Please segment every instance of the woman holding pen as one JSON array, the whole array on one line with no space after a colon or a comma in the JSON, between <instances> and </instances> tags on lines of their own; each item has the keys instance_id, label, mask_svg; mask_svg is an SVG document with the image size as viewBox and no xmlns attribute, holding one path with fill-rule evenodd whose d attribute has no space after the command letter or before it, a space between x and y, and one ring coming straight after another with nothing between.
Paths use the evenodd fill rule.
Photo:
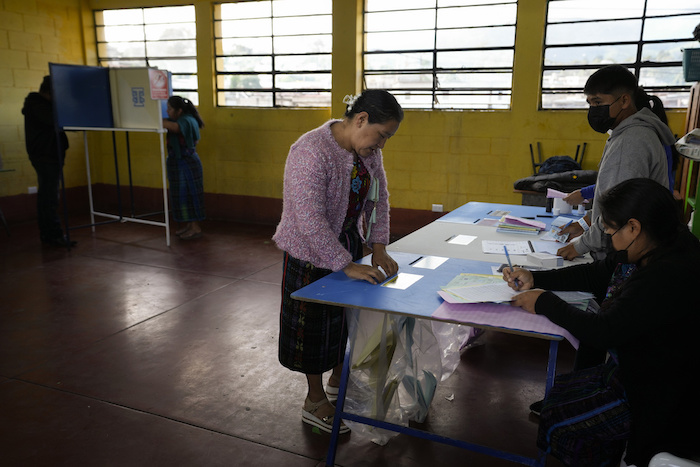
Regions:
<instances>
[{"instance_id":1,"label":"woman holding pen","mask_svg":"<svg viewBox=\"0 0 700 467\"><path fill-rule=\"evenodd\" d=\"M541 314L568 330L583 343L607 351L610 357L604 364L557 377L554 386L544 399L537 444L568 465L617 465L626 447L625 463L645 467L653 455L665 450L683 458L700 458L700 399L696 396L699 384L700 348L697 344L700 316L697 310L697 288L700 259L700 243L682 221L676 202L667 187L647 178L625 180L599 198L602 225L615 251L603 260L551 271L531 272L524 269L504 269L504 280L521 293L515 296L512 304L532 313ZM576 309L546 290L578 290L592 292L598 299L600 310L595 313Z\"/></svg>"}]
</instances>

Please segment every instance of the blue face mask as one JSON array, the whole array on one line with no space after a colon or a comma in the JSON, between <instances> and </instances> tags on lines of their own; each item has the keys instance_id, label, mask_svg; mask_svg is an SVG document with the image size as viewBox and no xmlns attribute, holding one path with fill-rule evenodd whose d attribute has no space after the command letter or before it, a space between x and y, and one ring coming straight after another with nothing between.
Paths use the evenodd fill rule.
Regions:
<instances>
[{"instance_id":1,"label":"blue face mask","mask_svg":"<svg viewBox=\"0 0 700 467\"><path fill-rule=\"evenodd\" d=\"M623 110L621 109L615 117L610 117L610 109L611 105L618 101L623 96L619 96L613 103L609 104L589 107L588 114L588 120L589 124L594 131L602 133L605 133L612 128L619 114Z\"/></svg>"}]
</instances>

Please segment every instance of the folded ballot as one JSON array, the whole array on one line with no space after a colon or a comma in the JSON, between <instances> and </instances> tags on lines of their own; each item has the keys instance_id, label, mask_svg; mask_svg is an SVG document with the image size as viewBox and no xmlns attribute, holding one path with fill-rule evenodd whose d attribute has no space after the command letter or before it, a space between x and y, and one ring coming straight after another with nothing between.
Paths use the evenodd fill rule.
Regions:
<instances>
[{"instance_id":1,"label":"folded ballot","mask_svg":"<svg viewBox=\"0 0 700 467\"><path fill-rule=\"evenodd\" d=\"M546 228L546 224L543 222L530 219L527 219L509 215L506 215L501 218L497 227L497 232L508 233L515 233L522 234L537 235Z\"/></svg>"}]
</instances>

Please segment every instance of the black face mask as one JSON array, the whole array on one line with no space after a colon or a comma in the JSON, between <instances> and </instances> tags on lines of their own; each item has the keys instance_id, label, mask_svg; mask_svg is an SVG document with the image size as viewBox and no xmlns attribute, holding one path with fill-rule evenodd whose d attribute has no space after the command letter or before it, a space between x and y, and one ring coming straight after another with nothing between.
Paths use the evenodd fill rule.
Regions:
<instances>
[{"instance_id":1,"label":"black face mask","mask_svg":"<svg viewBox=\"0 0 700 467\"><path fill-rule=\"evenodd\" d=\"M588 121L591 128L597 132L604 133L611 129L615 122L617 117L622 110L622 108L615 117L610 117L610 107L622 97L622 95L610 104L589 107L588 116Z\"/></svg>"}]
</instances>

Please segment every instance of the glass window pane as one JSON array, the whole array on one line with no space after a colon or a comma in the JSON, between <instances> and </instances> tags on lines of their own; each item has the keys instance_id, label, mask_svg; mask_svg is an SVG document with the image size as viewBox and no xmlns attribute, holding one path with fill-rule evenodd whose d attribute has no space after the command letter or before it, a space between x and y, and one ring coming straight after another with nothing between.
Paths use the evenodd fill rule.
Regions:
<instances>
[{"instance_id":1,"label":"glass window pane","mask_svg":"<svg viewBox=\"0 0 700 467\"><path fill-rule=\"evenodd\" d=\"M682 66L678 66L676 67L641 68L640 72L639 81L640 86L647 88L669 86L682 86L686 85L683 75Z\"/></svg>"},{"instance_id":2,"label":"glass window pane","mask_svg":"<svg viewBox=\"0 0 700 467\"><path fill-rule=\"evenodd\" d=\"M268 36L272 34L272 22L271 18L262 18L260 19L248 19L233 21L223 21L220 23L220 37L226 38L231 37L253 37Z\"/></svg>"},{"instance_id":3,"label":"glass window pane","mask_svg":"<svg viewBox=\"0 0 700 467\"><path fill-rule=\"evenodd\" d=\"M275 69L278 71L331 71L332 62L332 57L329 55L313 55L291 56L277 56L275 59Z\"/></svg>"},{"instance_id":4,"label":"glass window pane","mask_svg":"<svg viewBox=\"0 0 700 467\"><path fill-rule=\"evenodd\" d=\"M221 19L233 19L254 18L271 17L272 13L271 1L255 1L253 2L248 2L226 3L219 5L220 15Z\"/></svg>"},{"instance_id":5,"label":"glass window pane","mask_svg":"<svg viewBox=\"0 0 700 467\"><path fill-rule=\"evenodd\" d=\"M498 4L513 3L517 3L517 0L438 0L438 7L462 6L467 5L475 5Z\"/></svg>"},{"instance_id":6,"label":"glass window pane","mask_svg":"<svg viewBox=\"0 0 700 467\"><path fill-rule=\"evenodd\" d=\"M197 64L196 59L189 59L177 59L155 60L149 60L149 65L157 68L167 70L174 73L190 73L197 74Z\"/></svg>"},{"instance_id":7,"label":"glass window pane","mask_svg":"<svg viewBox=\"0 0 700 467\"><path fill-rule=\"evenodd\" d=\"M435 38L435 31L407 31L403 32L366 33L365 37L365 51L375 51L428 49L432 50Z\"/></svg>"},{"instance_id":8,"label":"glass window pane","mask_svg":"<svg viewBox=\"0 0 700 467\"><path fill-rule=\"evenodd\" d=\"M141 58L146 56L145 49L145 43L141 42L128 42L124 43L101 43L97 46L99 58L121 58L136 57Z\"/></svg>"},{"instance_id":9,"label":"glass window pane","mask_svg":"<svg viewBox=\"0 0 700 467\"><path fill-rule=\"evenodd\" d=\"M692 39L694 29L700 22L700 14L687 16L660 18L648 18L645 24L643 39L648 40L679 39ZM700 12L700 6L696 9Z\"/></svg>"},{"instance_id":10,"label":"glass window pane","mask_svg":"<svg viewBox=\"0 0 700 467\"><path fill-rule=\"evenodd\" d=\"M481 26L510 25L516 22L517 4L506 4L504 5L478 6L470 7L438 9L437 28L457 28Z\"/></svg>"},{"instance_id":11,"label":"glass window pane","mask_svg":"<svg viewBox=\"0 0 700 467\"><path fill-rule=\"evenodd\" d=\"M174 41L152 42L146 42L146 48L147 54L152 57L166 57L189 56L196 56L196 45L195 41L185 40L186 41L172 40Z\"/></svg>"},{"instance_id":12,"label":"glass window pane","mask_svg":"<svg viewBox=\"0 0 700 467\"><path fill-rule=\"evenodd\" d=\"M667 92L658 92L652 93L656 96L660 98L665 108L687 108L689 104L689 93L686 91L671 91Z\"/></svg>"},{"instance_id":13,"label":"glass window pane","mask_svg":"<svg viewBox=\"0 0 700 467\"><path fill-rule=\"evenodd\" d=\"M217 42L217 54L224 55L241 55L264 54L270 54L272 51L272 41L270 36L266 37L251 39L224 39Z\"/></svg>"},{"instance_id":14,"label":"glass window pane","mask_svg":"<svg viewBox=\"0 0 700 467\"><path fill-rule=\"evenodd\" d=\"M103 38L98 40L123 42L128 41L143 41L145 38L143 25L134 25L132 26L107 26L103 28L100 28Z\"/></svg>"},{"instance_id":15,"label":"glass window pane","mask_svg":"<svg viewBox=\"0 0 700 467\"><path fill-rule=\"evenodd\" d=\"M332 18L329 14L322 16L295 17L279 18L273 18L273 35L297 35L301 33L306 34L332 34Z\"/></svg>"},{"instance_id":16,"label":"glass window pane","mask_svg":"<svg viewBox=\"0 0 700 467\"><path fill-rule=\"evenodd\" d=\"M476 48L499 47L510 47L514 46L515 36L515 26L508 26L504 27L475 28L471 29L459 29L437 30L437 49L452 48Z\"/></svg>"},{"instance_id":17,"label":"glass window pane","mask_svg":"<svg viewBox=\"0 0 700 467\"><path fill-rule=\"evenodd\" d=\"M167 24L187 22L195 22L195 10L193 5L188 5L186 6L165 7L149 8L144 8L143 13L145 23L155 24L162 23Z\"/></svg>"},{"instance_id":18,"label":"glass window pane","mask_svg":"<svg viewBox=\"0 0 700 467\"><path fill-rule=\"evenodd\" d=\"M192 75L182 75L172 74L172 85L174 89L198 89L197 77Z\"/></svg>"},{"instance_id":19,"label":"glass window pane","mask_svg":"<svg viewBox=\"0 0 700 467\"><path fill-rule=\"evenodd\" d=\"M396 70L419 69L433 69L433 55L430 51L425 53L368 54L364 56L365 70Z\"/></svg>"},{"instance_id":20,"label":"glass window pane","mask_svg":"<svg viewBox=\"0 0 700 467\"><path fill-rule=\"evenodd\" d=\"M195 23L187 23L185 24L145 25L146 39L149 40L185 39L196 39Z\"/></svg>"},{"instance_id":21,"label":"glass window pane","mask_svg":"<svg viewBox=\"0 0 700 467\"><path fill-rule=\"evenodd\" d=\"M585 96L581 93L553 93L547 92L542 94L542 108L547 109L583 109L588 108L588 104L586 103Z\"/></svg>"},{"instance_id":22,"label":"glass window pane","mask_svg":"<svg viewBox=\"0 0 700 467\"><path fill-rule=\"evenodd\" d=\"M437 57L437 66L442 69L451 68L480 68L503 67L512 67L514 50L490 50L488 51L472 51L450 52L438 52Z\"/></svg>"},{"instance_id":23,"label":"glass window pane","mask_svg":"<svg viewBox=\"0 0 700 467\"><path fill-rule=\"evenodd\" d=\"M332 35L310 35L308 36L298 36L274 37L274 52L283 54L304 52L307 53L332 53Z\"/></svg>"},{"instance_id":24,"label":"glass window pane","mask_svg":"<svg viewBox=\"0 0 700 467\"><path fill-rule=\"evenodd\" d=\"M571 21L580 21L605 19L638 18L643 16L644 0L616 0L612 2L609 0L550 0L548 4L548 14L547 19L548 23L553 23Z\"/></svg>"},{"instance_id":25,"label":"glass window pane","mask_svg":"<svg viewBox=\"0 0 700 467\"><path fill-rule=\"evenodd\" d=\"M143 60L100 60L99 64L100 66L117 68L124 67L144 67L148 65L145 59Z\"/></svg>"},{"instance_id":26,"label":"glass window pane","mask_svg":"<svg viewBox=\"0 0 700 467\"><path fill-rule=\"evenodd\" d=\"M669 15L687 13L696 13L700 9L697 0L647 0L647 16Z\"/></svg>"},{"instance_id":27,"label":"glass window pane","mask_svg":"<svg viewBox=\"0 0 700 467\"><path fill-rule=\"evenodd\" d=\"M368 88L401 89L433 89L433 79L431 73L424 73L422 74L393 74L371 75L366 75L365 79Z\"/></svg>"},{"instance_id":28,"label":"glass window pane","mask_svg":"<svg viewBox=\"0 0 700 467\"><path fill-rule=\"evenodd\" d=\"M272 89L272 74L229 74L227 75L217 75L217 85L218 89Z\"/></svg>"},{"instance_id":29,"label":"glass window pane","mask_svg":"<svg viewBox=\"0 0 700 467\"><path fill-rule=\"evenodd\" d=\"M551 45L577 43L602 43L632 41L636 42L640 40L642 23L641 19L635 19L633 20L626 20L582 23L552 24L547 26L546 31L546 44Z\"/></svg>"},{"instance_id":30,"label":"glass window pane","mask_svg":"<svg viewBox=\"0 0 700 467\"><path fill-rule=\"evenodd\" d=\"M414 9L425 8L431 8L435 6L435 0L366 0L366 11L370 12L394 10Z\"/></svg>"},{"instance_id":31,"label":"glass window pane","mask_svg":"<svg viewBox=\"0 0 700 467\"><path fill-rule=\"evenodd\" d=\"M220 92L217 93L217 102L219 106L229 106L252 107L273 107L272 93L268 92Z\"/></svg>"},{"instance_id":32,"label":"glass window pane","mask_svg":"<svg viewBox=\"0 0 700 467\"><path fill-rule=\"evenodd\" d=\"M435 25L435 9L428 10L392 11L391 12L365 13L365 31L369 32L386 31L414 30L427 29L434 29Z\"/></svg>"},{"instance_id":33,"label":"glass window pane","mask_svg":"<svg viewBox=\"0 0 700 467\"><path fill-rule=\"evenodd\" d=\"M683 49L687 48L691 48L698 44L690 42L674 42L670 43L663 43L645 44L642 48L642 61L661 62L682 61Z\"/></svg>"},{"instance_id":34,"label":"glass window pane","mask_svg":"<svg viewBox=\"0 0 700 467\"><path fill-rule=\"evenodd\" d=\"M331 92L321 92L307 91L305 92L276 92L275 94L276 106L281 107L330 107L331 103Z\"/></svg>"},{"instance_id":35,"label":"glass window pane","mask_svg":"<svg viewBox=\"0 0 700 467\"><path fill-rule=\"evenodd\" d=\"M237 57L220 57L216 59L217 71L232 72L248 71L263 72L272 72L272 57L268 56L239 56Z\"/></svg>"},{"instance_id":36,"label":"glass window pane","mask_svg":"<svg viewBox=\"0 0 700 467\"><path fill-rule=\"evenodd\" d=\"M435 109L458 109L462 108L479 109L508 109L510 106L510 91L504 94L486 93L481 94L467 93L452 93L448 94L440 93L436 93L436 100Z\"/></svg>"},{"instance_id":37,"label":"glass window pane","mask_svg":"<svg viewBox=\"0 0 700 467\"><path fill-rule=\"evenodd\" d=\"M313 15L332 14L332 0L274 0L272 6L274 15L277 17L284 16L307 15Z\"/></svg>"},{"instance_id":38,"label":"glass window pane","mask_svg":"<svg viewBox=\"0 0 700 467\"><path fill-rule=\"evenodd\" d=\"M330 89L331 85L331 75L327 73L318 74L310 73L308 74L277 74L275 80L275 87L282 89Z\"/></svg>"},{"instance_id":39,"label":"glass window pane","mask_svg":"<svg viewBox=\"0 0 700 467\"><path fill-rule=\"evenodd\" d=\"M620 63L634 63L636 59L637 45L608 45L604 46L570 47L551 47L546 49L544 62L546 66L571 65L596 64L602 66L607 64Z\"/></svg>"},{"instance_id":40,"label":"glass window pane","mask_svg":"<svg viewBox=\"0 0 700 467\"><path fill-rule=\"evenodd\" d=\"M582 90L590 75L596 71L596 69L585 70L574 69L570 70L547 70L543 73L542 88L547 89L564 88L571 89Z\"/></svg>"},{"instance_id":41,"label":"glass window pane","mask_svg":"<svg viewBox=\"0 0 700 467\"><path fill-rule=\"evenodd\" d=\"M138 9L106 10L102 11L103 25L118 25L139 24L143 24L143 12L140 8Z\"/></svg>"},{"instance_id":42,"label":"glass window pane","mask_svg":"<svg viewBox=\"0 0 700 467\"><path fill-rule=\"evenodd\" d=\"M501 88L510 89L512 85L512 73L439 73L438 76L439 89L444 88L479 88L490 89Z\"/></svg>"}]
</instances>

